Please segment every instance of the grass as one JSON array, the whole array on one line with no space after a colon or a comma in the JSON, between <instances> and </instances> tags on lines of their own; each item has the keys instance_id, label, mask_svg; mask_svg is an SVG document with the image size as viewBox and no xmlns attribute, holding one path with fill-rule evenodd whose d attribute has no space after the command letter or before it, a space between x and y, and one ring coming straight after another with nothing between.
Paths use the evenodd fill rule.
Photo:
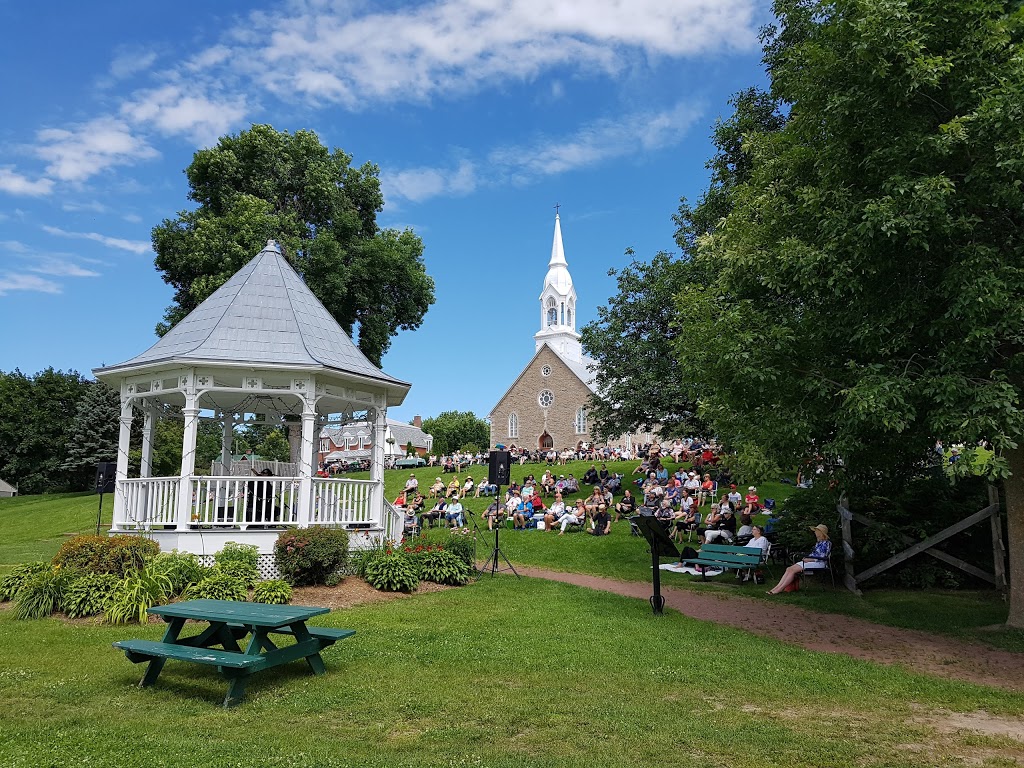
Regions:
<instances>
[{"instance_id":1,"label":"grass","mask_svg":"<svg viewBox=\"0 0 1024 768\"><path fill-rule=\"evenodd\" d=\"M227 712L217 707L226 685L209 669L169 662L156 687L144 691L134 687L142 673L109 645L124 636L158 639L162 628L69 624L56 619L19 623L0 610L0 706L5 715L0 737L0 763L8 768L35 766L160 766L181 764L295 766L734 766L909 766L960 765L964 755L998 762L1009 755L1013 745L998 737L937 734L921 717L947 710L1021 718L1024 704L1019 695L918 675L841 656L810 652L673 613L654 618L645 602L553 583L499 576L462 589L334 612L323 619L330 626L356 628L359 634L324 653L329 674L314 679L300 663L259 675L250 686L245 705Z\"/></svg>"},{"instance_id":2,"label":"grass","mask_svg":"<svg viewBox=\"0 0 1024 768\"><path fill-rule=\"evenodd\" d=\"M28 496L0 499L0 574L4 573L16 564L53 558L67 534L95 532L99 500L96 494L80 493ZM109 494L104 497L104 520L109 525L114 499Z\"/></svg>"}]
</instances>

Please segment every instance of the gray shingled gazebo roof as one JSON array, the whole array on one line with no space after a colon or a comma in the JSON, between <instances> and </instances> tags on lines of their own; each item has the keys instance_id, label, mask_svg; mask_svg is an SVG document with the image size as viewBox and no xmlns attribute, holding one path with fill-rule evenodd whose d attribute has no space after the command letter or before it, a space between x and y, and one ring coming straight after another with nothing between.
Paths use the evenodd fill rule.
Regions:
<instances>
[{"instance_id":1,"label":"gray shingled gazebo roof","mask_svg":"<svg viewBox=\"0 0 1024 768\"><path fill-rule=\"evenodd\" d=\"M278 244L271 240L263 250L154 345L140 355L118 364L95 369L96 377L112 377L169 365L224 365L285 367L291 369L326 369L357 378L372 380L375 384L406 391L411 385L387 375L367 359L285 259Z\"/></svg>"}]
</instances>

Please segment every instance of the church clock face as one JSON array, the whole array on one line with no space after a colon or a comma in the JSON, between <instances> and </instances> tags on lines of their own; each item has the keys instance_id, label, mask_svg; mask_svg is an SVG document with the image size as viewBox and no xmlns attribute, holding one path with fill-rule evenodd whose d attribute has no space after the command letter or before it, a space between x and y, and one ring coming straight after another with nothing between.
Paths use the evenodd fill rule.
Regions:
<instances>
[{"instance_id":1,"label":"church clock face","mask_svg":"<svg viewBox=\"0 0 1024 768\"><path fill-rule=\"evenodd\" d=\"M541 370L542 376L547 377L551 375L552 371L551 366L547 365L544 365Z\"/></svg>"},{"instance_id":2,"label":"church clock face","mask_svg":"<svg viewBox=\"0 0 1024 768\"><path fill-rule=\"evenodd\" d=\"M553 393L549 390L544 390L540 392L538 398L538 402L542 407L547 408L551 406L553 402L554 398Z\"/></svg>"}]
</instances>

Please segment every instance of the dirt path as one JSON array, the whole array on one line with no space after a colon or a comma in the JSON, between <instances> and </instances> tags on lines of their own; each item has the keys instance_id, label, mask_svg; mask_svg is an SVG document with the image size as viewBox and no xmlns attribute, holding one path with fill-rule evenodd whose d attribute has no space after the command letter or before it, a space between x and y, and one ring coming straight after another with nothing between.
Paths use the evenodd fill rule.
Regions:
<instances>
[{"instance_id":1,"label":"dirt path","mask_svg":"<svg viewBox=\"0 0 1024 768\"><path fill-rule=\"evenodd\" d=\"M835 614L822 614L781 602L769 603L740 596L710 594L663 586L662 591L667 606L693 618L719 623L780 640L811 650L845 654L855 658L887 664L897 664L915 672L1017 691L1024 691L1024 665L1020 654L913 630L883 626L859 619ZM646 600L653 591L650 584L620 581L608 578L525 567L518 569L521 575L562 582Z\"/></svg>"}]
</instances>

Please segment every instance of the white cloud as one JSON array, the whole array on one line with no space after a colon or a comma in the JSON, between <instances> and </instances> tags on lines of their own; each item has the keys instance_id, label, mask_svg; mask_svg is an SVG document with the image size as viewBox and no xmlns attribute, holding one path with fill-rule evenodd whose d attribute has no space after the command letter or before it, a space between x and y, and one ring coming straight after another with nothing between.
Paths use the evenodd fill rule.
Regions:
<instances>
[{"instance_id":1,"label":"white cloud","mask_svg":"<svg viewBox=\"0 0 1024 768\"><path fill-rule=\"evenodd\" d=\"M62 210L69 212L79 212L104 213L108 211L108 207L95 200L82 202L67 201L61 204Z\"/></svg>"},{"instance_id":2,"label":"white cloud","mask_svg":"<svg viewBox=\"0 0 1024 768\"><path fill-rule=\"evenodd\" d=\"M60 277L97 277L100 273L85 268L66 258L48 257L41 257L30 266L28 270L35 273Z\"/></svg>"},{"instance_id":3,"label":"white cloud","mask_svg":"<svg viewBox=\"0 0 1024 768\"><path fill-rule=\"evenodd\" d=\"M115 56L110 65L109 72L111 77L117 80L121 80L150 68L157 59L157 52L135 47L123 47Z\"/></svg>"},{"instance_id":4,"label":"white cloud","mask_svg":"<svg viewBox=\"0 0 1024 768\"><path fill-rule=\"evenodd\" d=\"M14 291L28 291L55 294L61 293L61 286L53 281L31 274L4 272L0 274L0 297Z\"/></svg>"},{"instance_id":5,"label":"white cloud","mask_svg":"<svg viewBox=\"0 0 1024 768\"><path fill-rule=\"evenodd\" d=\"M596 165L612 159L655 151L679 143L701 114L700 108L681 103L669 110L639 113L594 121L565 138L540 137L530 144L500 147L491 151L483 161L462 160L455 168L420 167L392 172L381 171L381 183L387 199L404 199L417 202L444 195L457 196L471 193L479 186L508 183L527 184L537 179Z\"/></svg>"},{"instance_id":6,"label":"white cloud","mask_svg":"<svg viewBox=\"0 0 1024 768\"><path fill-rule=\"evenodd\" d=\"M476 173L473 164L468 161L462 161L454 169L426 168L416 168L403 170L395 173L381 172L381 183L386 197L398 197L417 202L442 195L451 195L456 196L468 194L475 190L477 185Z\"/></svg>"},{"instance_id":7,"label":"white cloud","mask_svg":"<svg viewBox=\"0 0 1024 768\"><path fill-rule=\"evenodd\" d=\"M14 171L12 167L0 167L0 191L19 196L45 196L52 192L54 184L53 180L42 178L34 181Z\"/></svg>"},{"instance_id":8,"label":"white cloud","mask_svg":"<svg viewBox=\"0 0 1024 768\"><path fill-rule=\"evenodd\" d=\"M425 100L435 95L475 89L488 82L531 78L556 66L583 72L609 73L621 70L630 54L638 51L650 58L695 56L723 50L748 50L756 46L755 0L594 0L572 3L556 0L443 0L392 11L356 13L350 3L328 4L306 0L290 4L285 12L253 14L230 34L240 43L227 61L272 92L286 98L298 95L314 102L333 101L353 108L368 100Z\"/></svg>"},{"instance_id":9,"label":"white cloud","mask_svg":"<svg viewBox=\"0 0 1024 768\"><path fill-rule=\"evenodd\" d=\"M203 145L212 143L242 119L246 111L244 99L238 97L227 99L217 98L204 94L200 86L187 90L179 84L170 84L162 87L140 92L134 95L134 99L123 104L120 111L122 116L138 125L149 126L166 135L186 135Z\"/></svg>"},{"instance_id":10,"label":"white cloud","mask_svg":"<svg viewBox=\"0 0 1024 768\"><path fill-rule=\"evenodd\" d=\"M7 241L0 241L0 250L1 250L13 253L24 254L30 252L30 248L25 244L18 241L9 240Z\"/></svg>"},{"instance_id":11,"label":"white cloud","mask_svg":"<svg viewBox=\"0 0 1024 768\"><path fill-rule=\"evenodd\" d=\"M75 239L84 239L98 242L106 246L123 250L138 254L148 253L152 248L149 242L110 237L94 232L72 232L51 226L45 225L41 228L49 234L56 236Z\"/></svg>"},{"instance_id":12,"label":"white cloud","mask_svg":"<svg viewBox=\"0 0 1024 768\"><path fill-rule=\"evenodd\" d=\"M632 114L613 119L602 119L582 128L574 135L563 140L541 139L531 145L507 147L493 151L488 159L492 165L507 172L513 182L524 183L539 177L559 174L579 168L592 166L613 158L657 150L679 142L700 115L700 110L685 104L678 104L673 109L661 112Z\"/></svg>"},{"instance_id":13,"label":"white cloud","mask_svg":"<svg viewBox=\"0 0 1024 768\"><path fill-rule=\"evenodd\" d=\"M452 98L496 84L530 80L555 71L549 98L562 98L564 78L614 75L645 60L650 62L756 48L757 0L579 0L429 0L392 9L364 0L292 0L229 22L215 45L179 56L180 64L154 71L158 53L145 47L119 48L110 65L110 80L146 75L151 86L133 92L109 113L86 122L39 130L33 152L47 163L45 177L34 181L10 167L0 170L0 191L24 195L49 195L57 182L79 183L108 169L158 157L152 135L185 136L202 147L244 124L257 109L263 91L287 101L303 100L315 105L341 105L354 110L384 102L427 102L437 97ZM409 196L467 192L478 184L470 164L434 174L428 169L414 169L394 183ZM608 155L606 150L583 144L575 158L566 146L556 161L571 165Z\"/></svg>"},{"instance_id":14,"label":"white cloud","mask_svg":"<svg viewBox=\"0 0 1024 768\"><path fill-rule=\"evenodd\" d=\"M126 213L122 215L122 219L130 223L139 223L143 220L138 214L130 213Z\"/></svg>"},{"instance_id":15,"label":"white cloud","mask_svg":"<svg viewBox=\"0 0 1024 768\"><path fill-rule=\"evenodd\" d=\"M85 123L76 124L68 128L43 129L37 133L38 144L35 151L38 156L49 163L46 170L49 175L63 181L80 182L112 166L127 164L156 157L158 153L143 138L133 134L129 126L123 121L108 117L100 117Z\"/></svg>"}]
</instances>

